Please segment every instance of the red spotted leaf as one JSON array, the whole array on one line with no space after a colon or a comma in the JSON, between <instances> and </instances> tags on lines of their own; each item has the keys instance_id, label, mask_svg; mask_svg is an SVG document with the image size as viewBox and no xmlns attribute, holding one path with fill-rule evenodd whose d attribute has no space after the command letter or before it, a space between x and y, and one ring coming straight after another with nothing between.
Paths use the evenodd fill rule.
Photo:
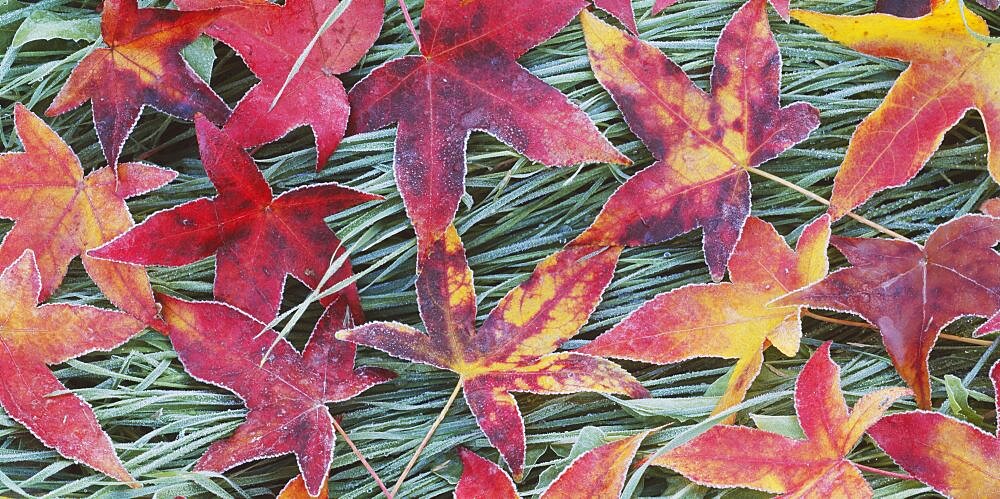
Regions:
<instances>
[{"instance_id":1,"label":"red spotted leaf","mask_svg":"<svg viewBox=\"0 0 1000 499\"><path fill-rule=\"evenodd\" d=\"M761 369L764 351L772 344L785 355L793 356L798 352L801 335L800 306L771 307L770 301L824 278L828 270L827 250L830 233L829 217L823 216L804 229L794 252L771 225L757 218L749 218L730 263L730 283L685 286L657 296L644 304L620 323L578 351L586 354L664 364L702 357L738 358L727 387L714 412L719 412L740 403Z\"/></svg>"},{"instance_id":2,"label":"red spotted leaf","mask_svg":"<svg viewBox=\"0 0 1000 499\"><path fill-rule=\"evenodd\" d=\"M122 344L143 330L141 322L123 313L91 307L66 304L50 304L38 306L42 283L33 252L27 250L0 274L0 304L3 320L0 333L0 404L9 416L22 424L43 443L68 458L84 464L118 480L137 485L114 452L111 439L101 428L90 406L60 383L47 366L60 363L93 351L108 351Z\"/></svg>"},{"instance_id":3,"label":"red spotted leaf","mask_svg":"<svg viewBox=\"0 0 1000 499\"><path fill-rule=\"evenodd\" d=\"M768 0L784 21L789 21L789 9L790 0ZM655 0L653 10L653 14L658 13L667 8L672 6L680 0Z\"/></svg>"},{"instance_id":4,"label":"red spotted leaf","mask_svg":"<svg viewBox=\"0 0 1000 499\"><path fill-rule=\"evenodd\" d=\"M375 41L381 28L384 5L383 0L354 0L317 41L272 110L272 105L297 60L329 15L339 4L339 0L292 0L279 5L266 0L178 0L178 5L187 11L233 6L220 16L207 28L206 33L233 48L261 81L242 98L223 128L235 140L247 149L278 140L296 127L307 125L312 128L317 144L317 167L321 168L336 149L344 135L350 111L346 91L337 75L346 72L360 60Z\"/></svg>"},{"instance_id":5,"label":"red spotted leaf","mask_svg":"<svg viewBox=\"0 0 1000 499\"><path fill-rule=\"evenodd\" d=\"M116 165L124 142L138 120L143 106L148 105L171 115L190 120L200 111L215 122L223 123L231 111L206 83L197 76L180 55L182 49L193 42L222 11L183 12L164 9L138 8L136 0L105 0L100 32L107 47L95 49L74 68L67 82L45 113L49 116L61 115L91 99L95 128L105 156L110 165Z\"/></svg>"},{"instance_id":6,"label":"red spotted leaf","mask_svg":"<svg viewBox=\"0 0 1000 499\"><path fill-rule=\"evenodd\" d=\"M915 478L947 496L958 499L994 497L1000 488L1000 439L968 423L939 413L915 411L887 416L869 429L869 433L876 442L894 461ZM991 368L990 376L996 393L1000 393L1000 361Z\"/></svg>"},{"instance_id":7,"label":"red spotted leaf","mask_svg":"<svg viewBox=\"0 0 1000 499\"><path fill-rule=\"evenodd\" d=\"M600 358L573 352L554 352L560 345L577 333L596 307L613 274L621 249L583 246L569 247L542 261L528 280L508 293L490 313L479 328L475 326L476 302L472 279L462 244L452 225L441 237L430 242L421 258L416 286L418 303L427 334L400 323L374 322L337 334L339 338L382 350L396 357L453 371L462 377L466 402L491 444L499 450L517 478L522 474L525 456L525 428L516 402L511 392L547 394L571 393L584 391L644 396L648 393L633 377L614 363Z\"/></svg>"},{"instance_id":8,"label":"red spotted leaf","mask_svg":"<svg viewBox=\"0 0 1000 499\"><path fill-rule=\"evenodd\" d=\"M307 492L315 497L324 485L332 459L335 436L332 418L325 404L350 399L372 386L395 378L393 372L371 367L354 368L355 345L335 340L334 333L345 324L351 325L350 306L346 299L339 299L329 307L321 318L302 354L258 320L228 305L217 302L190 302L159 294L164 322L157 327L169 337L186 371L198 380L222 387L238 395L248 407L247 419L230 437L212 444L195 465L195 471L223 472L237 465L258 459L291 453L295 455ZM269 352L265 363L261 367L260 360Z\"/></svg>"},{"instance_id":9,"label":"red spotted leaf","mask_svg":"<svg viewBox=\"0 0 1000 499\"><path fill-rule=\"evenodd\" d=\"M318 286L332 261L346 251L323 219L352 206L381 198L332 183L315 184L290 190L276 197L253 161L240 146L202 117L197 117L196 126L202 160L209 178L220 194L213 198L202 198L156 213L124 234L90 253L94 257L131 264L176 266L184 265L216 255L215 297L240 309L265 322L273 320L278 312L286 275L291 275L314 290ZM350 263L345 263L327 282L333 284L351 276ZM326 306L337 298L335 294L320 301ZM354 300L353 285L344 292Z\"/></svg>"},{"instance_id":10,"label":"red spotted leaf","mask_svg":"<svg viewBox=\"0 0 1000 499\"><path fill-rule=\"evenodd\" d=\"M551 483L541 495L541 499L562 499L589 498L612 499L620 496L631 463L642 441L649 434L645 432L634 436L599 446L581 455ZM455 499L515 499L518 497L513 481L497 465L463 448L459 448L463 466L463 472L455 493Z\"/></svg>"},{"instance_id":11,"label":"red spotted leaf","mask_svg":"<svg viewBox=\"0 0 1000 499\"><path fill-rule=\"evenodd\" d=\"M930 408L931 400L928 359L940 331L953 320L965 316L990 317L1000 309L1000 255L992 249L1000 240L1000 220L982 215L967 215L942 225L932 233L923 247L913 243L895 240L835 237L831 241L847 258L853 267L838 270L819 282L779 300L780 305L795 304L858 314L879 328L886 348L899 374L914 391L920 408Z\"/></svg>"},{"instance_id":12,"label":"red spotted leaf","mask_svg":"<svg viewBox=\"0 0 1000 499\"><path fill-rule=\"evenodd\" d=\"M657 162L632 177L611 196L593 225L577 239L584 244L637 246L662 242L700 227L704 229L704 253L713 278L720 281L750 210L750 182L748 170L774 157L806 138L819 124L817 109L801 102L782 108L779 103L781 57L767 21L764 0L751 0L739 10L721 34L716 51L711 95L698 88L686 74L657 48L608 25L589 13L581 14L593 72L616 101L632 131L645 143Z\"/></svg>"},{"instance_id":13,"label":"red spotted leaf","mask_svg":"<svg viewBox=\"0 0 1000 499\"><path fill-rule=\"evenodd\" d=\"M516 62L517 58L567 25L587 2L583 0L427 0L420 19L421 55L404 57L383 64L350 91L352 113L349 129L356 134L398 123L394 165L397 184L420 242L438 239L455 216L464 189L466 141L472 131L486 131L532 160L555 167L588 162L628 163L627 159L613 148L584 113L557 90L537 78Z\"/></svg>"},{"instance_id":14,"label":"red spotted leaf","mask_svg":"<svg viewBox=\"0 0 1000 499\"><path fill-rule=\"evenodd\" d=\"M899 77L877 109L862 122L852 136L846 155L834 182L831 212L838 219L882 190L903 185L916 176L943 141L946 132L971 109L977 109L984 118L989 143L988 168L994 179L1000 181L1000 103L996 96L998 88L994 76L1000 67L1000 48L973 36L990 34L986 21L969 9L962 10L961 0L933 0L929 14L914 18L897 17L887 14L871 14L860 16L836 16L807 11L793 11L792 16L830 39L872 56L887 57L909 62L909 66Z\"/></svg>"},{"instance_id":15,"label":"red spotted leaf","mask_svg":"<svg viewBox=\"0 0 1000 499\"><path fill-rule=\"evenodd\" d=\"M0 244L0 266L8 266L27 249L34 251L41 277L40 299L44 301L58 288L66 274L71 261L79 255L89 275L112 303L138 318L150 321L157 313L148 276L142 267L96 259L87 255L87 251L98 247L128 230L134 223L124 199L154 190L177 177L173 171L139 163L119 164L117 181L114 169L107 167L100 168L85 176L78 158L65 142L39 118L19 103L15 107L15 127L25 152L0 154L0 217L13 219L16 223Z\"/></svg>"},{"instance_id":16,"label":"red spotted leaf","mask_svg":"<svg viewBox=\"0 0 1000 499\"><path fill-rule=\"evenodd\" d=\"M886 388L867 394L859 399L852 410L848 408L840 387L840 369L829 356L830 343L825 343L806 363L796 383L795 405L799 423L805 435L804 441L757 429L735 426L716 426L687 443L669 451L654 460L653 464L674 469L696 483L713 487L742 487L780 494L784 497L872 497L873 492L857 467L846 458L868 428L877 421L894 401L909 394L909 390L901 388Z\"/></svg>"}]
</instances>

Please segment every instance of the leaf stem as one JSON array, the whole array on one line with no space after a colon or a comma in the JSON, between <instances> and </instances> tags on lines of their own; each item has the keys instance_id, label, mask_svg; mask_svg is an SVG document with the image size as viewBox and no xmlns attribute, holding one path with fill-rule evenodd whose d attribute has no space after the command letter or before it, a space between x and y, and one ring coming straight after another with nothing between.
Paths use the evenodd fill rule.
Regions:
<instances>
[{"instance_id":1,"label":"leaf stem","mask_svg":"<svg viewBox=\"0 0 1000 499\"><path fill-rule=\"evenodd\" d=\"M877 468L867 466L854 462L852 462L856 467L862 470L870 473L877 474L893 478L904 480L915 480L915 478L910 475L906 474L893 472L884 470Z\"/></svg>"},{"instance_id":2,"label":"leaf stem","mask_svg":"<svg viewBox=\"0 0 1000 499\"><path fill-rule=\"evenodd\" d=\"M338 423L336 418L332 418L334 427L340 434L352 451L372 477L388 499L393 499L393 495L386 487L375 470L370 465L364 456L341 426Z\"/></svg>"},{"instance_id":3,"label":"leaf stem","mask_svg":"<svg viewBox=\"0 0 1000 499\"><path fill-rule=\"evenodd\" d=\"M825 322L841 325L877 330L875 326L865 322L854 321L834 318L822 315L803 309L802 314L808 317ZM938 336L943 339L964 343L977 346L989 346L994 343L990 341L942 333Z\"/></svg>"},{"instance_id":4,"label":"leaf stem","mask_svg":"<svg viewBox=\"0 0 1000 499\"><path fill-rule=\"evenodd\" d=\"M447 402L431 426L429 430L417 448L392 489L391 494L394 495L398 492L408 474L415 465L419 457L442 422L456 399L464 383L464 378L460 378L453 390Z\"/></svg>"},{"instance_id":5,"label":"leaf stem","mask_svg":"<svg viewBox=\"0 0 1000 499\"><path fill-rule=\"evenodd\" d=\"M404 0L398 0L399 5L405 20L406 25L414 38L416 44L419 51L422 53L422 46L420 40L419 34L415 26L409 13L406 5Z\"/></svg>"},{"instance_id":6,"label":"leaf stem","mask_svg":"<svg viewBox=\"0 0 1000 499\"><path fill-rule=\"evenodd\" d=\"M780 177L755 167L747 167L748 171L768 179L797 192L811 199L827 206L831 206L831 202L825 198ZM848 211L845 215L869 227L889 236L899 240L915 244L912 240L884 226L852 212Z\"/></svg>"}]
</instances>

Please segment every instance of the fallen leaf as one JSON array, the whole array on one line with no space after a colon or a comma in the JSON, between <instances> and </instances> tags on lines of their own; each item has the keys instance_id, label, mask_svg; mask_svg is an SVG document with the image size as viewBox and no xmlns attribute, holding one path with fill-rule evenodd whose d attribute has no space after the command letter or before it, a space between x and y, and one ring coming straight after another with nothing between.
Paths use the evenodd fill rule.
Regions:
<instances>
[{"instance_id":1,"label":"fallen leaf","mask_svg":"<svg viewBox=\"0 0 1000 499\"><path fill-rule=\"evenodd\" d=\"M345 299L338 300L323 314L301 355L275 332L256 319L226 304L217 302L190 302L164 295L156 295L162 306L163 323L157 326L169 338L186 371L198 380L224 388L238 395L248 407L247 419L230 437L212 444L195 465L195 470L221 472L248 461L291 453L295 455L307 493L317 496L325 482L332 459L335 436L332 419L325 403L346 401L375 385L395 378L391 371L370 367L354 368L355 345L334 340L334 333L346 319L350 306ZM259 360L271 351L262 367Z\"/></svg>"},{"instance_id":2,"label":"fallen leaf","mask_svg":"<svg viewBox=\"0 0 1000 499\"><path fill-rule=\"evenodd\" d=\"M111 477L134 486L138 485L116 456L111 439L101 428L90 406L60 383L47 366L61 363L93 351L110 351L144 330L141 322L123 313L91 307L66 304L50 304L38 306L42 285L34 254L29 249L7 267L0 276L0 299L3 320L0 326L0 343L3 347L0 357L0 404L9 416L23 425L43 443L71 460L82 463Z\"/></svg>"},{"instance_id":3,"label":"fallen leaf","mask_svg":"<svg viewBox=\"0 0 1000 499\"><path fill-rule=\"evenodd\" d=\"M916 18L930 13L930 6L931 0L876 0L875 12L880 13L889 14L897 17Z\"/></svg>"},{"instance_id":4,"label":"fallen leaf","mask_svg":"<svg viewBox=\"0 0 1000 499\"><path fill-rule=\"evenodd\" d=\"M735 426L716 426L687 443L671 450L653 460L652 464L674 469L698 484L717 488L742 487L780 494L784 497L872 497L873 491L855 465L846 458L864 434L897 399L909 395L910 391L902 388L886 388L865 395L849 410L840 387L840 368L830 358L830 342L817 350L803 368L796 383L795 396L796 411L806 440L795 439L757 429Z\"/></svg>"},{"instance_id":5,"label":"fallen leaf","mask_svg":"<svg viewBox=\"0 0 1000 499\"><path fill-rule=\"evenodd\" d=\"M929 237L925 246L897 240L833 237L831 241L853 266L832 273L821 281L777 301L777 305L795 304L858 314L880 330L883 341L897 371L912 389L921 408L931 408L928 358L940 331L953 320L963 316L991 316L1000 309L1000 255L992 249L1000 240L1000 220L983 215L966 215L938 227Z\"/></svg>"},{"instance_id":6,"label":"fallen leaf","mask_svg":"<svg viewBox=\"0 0 1000 499\"><path fill-rule=\"evenodd\" d=\"M46 301L63 281L71 261L79 255L88 273L104 294L113 304L145 322L151 320L157 313L148 276L142 267L92 258L85 253L100 246L135 225L124 199L154 190L174 179L177 172L141 163L127 163L118 165L119 179L111 167L97 169L85 177L79 159L64 141L39 118L21 104L15 104L15 129L26 152L0 154L0 217L12 219L16 222L0 244L0 266L8 266L28 248L36 255L41 279L40 300Z\"/></svg>"},{"instance_id":7,"label":"fallen leaf","mask_svg":"<svg viewBox=\"0 0 1000 499\"><path fill-rule=\"evenodd\" d=\"M312 128L317 144L317 168L321 168L336 149L344 136L350 111L346 90L337 76L351 69L373 45L381 29L384 4L383 0L354 0L317 41L272 110L272 105L297 60L330 14L340 4L339 0L292 0L279 5L266 0L178 0L177 5L184 10L201 10L233 6L207 27L206 34L232 47L260 80L236 106L223 129L235 140L247 149L278 140L296 127L308 125Z\"/></svg>"},{"instance_id":8,"label":"fallen leaf","mask_svg":"<svg viewBox=\"0 0 1000 499\"><path fill-rule=\"evenodd\" d=\"M985 121L990 147L987 166L994 179L1000 180L1000 104L994 96L1000 89L993 76L996 72L1000 49L974 37L970 31L989 37L989 29L985 20L970 10L966 10L964 22L959 0L934 0L930 14L916 18L901 18L886 14L871 14L859 16L838 16L794 9L791 16L830 39L867 54L910 62L909 66L899 77L878 108L861 123L852 136L843 162L835 178L830 211L836 220L880 191L903 185L916 176L940 145L946 132L971 109L979 110Z\"/></svg>"},{"instance_id":9,"label":"fallen leaf","mask_svg":"<svg viewBox=\"0 0 1000 499\"><path fill-rule=\"evenodd\" d=\"M789 9L790 0L768 0L782 19L789 22ZM656 14L667 8L675 4L680 0L655 0L653 9L653 13Z\"/></svg>"},{"instance_id":10,"label":"fallen leaf","mask_svg":"<svg viewBox=\"0 0 1000 499\"><path fill-rule=\"evenodd\" d=\"M958 499L993 497L1000 488L1000 439L968 423L934 412L915 411L887 416L869 429L869 433L878 445L901 467L917 479L944 495ZM996 393L1000 393L1000 361L991 368L990 376Z\"/></svg>"},{"instance_id":11,"label":"fallen leaf","mask_svg":"<svg viewBox=\"0 0 1000 499\"><path fill-rule=\"evenodd\" d=\"M310 495L306 489L305 482L301 473L287 483L278 494L276 499L308 499L325 498L329 497L329 483L328 479L324 480L322 487L316 495Z\"/></svg>"},{"instance_id":12,"label":"fallen leaf","mask_svg":"<svg viewBox=\"0 0 1000 499\"><path fill-rule=\"evenodd\" d=\"M617 19L628 28L630 32L637 35L638 31L636 24L634 11L632 5L632 0L594 0L594 6L599 9L603 10ZM660 2L664 0L656 0Z\"/></svg>"},{"instance_id":13,"label":"fallen leaf","mask_svg":"<svg viewBox=\"0 0 1000 499\"><path fill-rule=\"evenodd\" d=\"M773 158L808 136L819 124L818 111L808 104L798 103L779 108L780 53L768 25L764 0L751 0L736 13L723 32L717 46L712 80L713 92L709 95L697 87L686 74L657 48L608 25L586 11L580 15L594 73L616 101L630 127L658 161L629 179L610 197L593 225L577 239L580 244L637 246L662 242L700 227L704 229L703 247L712 278L720 281L750 210L750 183L748 169Z\"/></svg>"},{"instance_id":14,"label":"fallen leaf","mask_svg":"<svg viewBox=\"0 0 1000 499\"><path fill-rule=\"evenodd\" d=\"M290 190L276 197L253 161L240 146L200 115L195 119L201 157L207 174L220 194L213 198L202 198L153 214L142 223L91 253L96 258L142 265L181 266L216 255L215 297L244 311L265 323L275 319L279 308L286 275L291 275L312 289L317 287L332 261L346 251L325 222L324 218L352 206L381 198L332 183L315 184ZM351 276L350 263L345 263L327 283L332 285ZM332 295L320 301L326 306L338 295Z\"/></svg>"},{"instance_id":15,"label":"fallen leaf","mask_svg":"<svg viewBox=\"0 0 1000 499\"><path fill-rule=\"evenodd\" d=\"M124 142L138 120L143 106L149 105L161 111L183 119L192 119L198 111L221 124L230 114L229 108L204 81L200 79L181 57L180 51L195 41L200 34L222 11L183 12L164 9L138 8L136 0L104 0L101 29L107 47L95 49L74 68L67 81L46 112L46 116L57 116L78 107L88 100L92 101L94 124L108 165L116 165Z\"/></svg>"},{"instance_id":16,"label":"fallen leaf","mask_svg":"<svg viewBox=\"0 0 1000 499\"><path fill-rule=\"evenodd\" d=\"M454 218L464 189L466 141L472 131L486 131L530 159L554 167L590 162L630 163L600 133L588 116L557 90L536 77L515 61L519 57L566 26L588 1L584 0L475 0L427 0L421 16L421 55L398 58L379 67L349 92L352 113L349 126L350 133L369 132L398 122L394 164L396 181L420 242L438 239Z\"/></svg>"},{"instance_id":17,"label":"fallen leaf","mask_svg":"<svg viewBox=\"0 0 1000 499\"><path fill-rule=\"evenodd\" d=\"M648 393L629 373L608 360L573 352L553 352L564 342L576 334L596 307L603 291L610 281L621 249L579 246L566 248L541 262L527 281L509 292L489 314L477 331L475 326L476 302L472 276L461 241L454 227L450 226L442 236L430 242L421 258L416 284L418 305L427 333L399 323L375 322L336 334L338 338L379 349L395 357L453 371L461 376L466 402L491 444L499 450L517 478L522 474L525 456L525 429L516 401L510 392L549 394L574 393L583 391L644 396Z\"/></svg>"},{"instance_id":18,"label":"fallen leaf","mask_svg":"<svg viewBox=\"0 0 1000 499\"><path fill-rule=\"evenodd\" d=\"M585 354L661 364L673 363L701 357L718 357L738 360L732 371L726 390L714 409L715 414L740 403L760 371L765 350L772 344L787 357L798 353L801 334L800 306L770 307L770 301L821 279L828 271L827 250L830 233L829 217L823 216L805 228L794 252L771 225L757 218L749 218L730 262L730 283L721 283L685 286L659 295L645 303L614 327L577 351Z\"/></svg>"},{"instance_id":19,"label":"fallen leaf","mask_svg":"<svg viewBox=\"0 0 1000 499\"><path fill-rule=\"evenodd\" d=\"M541 495L540 499L616 498L620 496L631 463L642 441L649 433L643 432L632 437L621 439L595 448L581 455L551 483ZM463 472L455 493L455 499L477 499L481 498L514 499L518 497L514 484L510 477L495 464L461 447L459 451L462 459Z\"/></svg>"}]
</instances>

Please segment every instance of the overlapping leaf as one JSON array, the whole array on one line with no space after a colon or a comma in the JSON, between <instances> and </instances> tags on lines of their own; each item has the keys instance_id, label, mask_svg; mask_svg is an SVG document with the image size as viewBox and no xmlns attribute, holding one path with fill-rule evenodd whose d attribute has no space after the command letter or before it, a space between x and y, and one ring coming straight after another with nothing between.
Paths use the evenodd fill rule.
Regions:
<instances>
[{"instance_id":1,"label":"overlapping leaf","mask_svg":"<svg viewBox=\"0 0 1000 499\"><path fill-rule=\"evenodd\" d=\"M872 497L872 490L858 469L846 457L869 427L876 422L894 401L909 394L909 390L898 388L880 389L859 399L853 409L849 410L840 387L839 368L829 356L830 342L816 351L804 367L796 383L795 398L796 411L806 440L795 439L757 429L735 426L715 426L693 440L654 459L653 464L672 468L695 482L712 487L743 487L781 494L785 497Z\"/></svg>"},{"instance_id":2,"label":"overlapping leaf","mask_svg":"<svg viewBox=\"0 0 1000 499\"><path fill-rule=\"evenodd\" d=\"M109 165L116 165L124 142L137 121L143 105L149 105L159 110L184 119L192 119L196 113L201 112L217 123L222 123L230 114L229 108L207 84L197 76L180 55L180 50L193 42L222 11L180 12L175 10L138 8L136 0L105 0L100 31L107 47L95 49L75 67L65 85L45 113L49 116L56 116L79 106L88 100L92 101L95 129Z\"/></svg>"},{"instance_id":3,"label":"overlapping leaf","mask_svg":"<svg viewBox=\"0 0 1000 499\"><path fill-rule=\"evenodd\" d=\"M940 330L957 318L964 316L990 317L1000 309L1000 255L992 249L1000 240L1000 219L979 215L967 215L937 227L924 246L897 240L833 237L831 241L847 258L854 267L838 270L823 280L778 301L780 305L801 305L855 313L879 328L886 348L898 372L913 390L921 408L930 408L931 400L928 360Z\"/></svg>"},{"instance_id":4,"label":"overlapping leaf","mask_svg":"<svg viewBox=\"0 0 1000 499\"><path fill-rule=\"evenodd\" d=\"M620 496L631 463L642 441L649 433L643 433L599 446L581 455L551 483L541 495L540 499L572 499L585 497L589 498L612 499ZM495 498L500 499L515 499L519 497L513 482L508 475L495 464L461 447L459 451L463 465L463 472L455 492L455 499Z\"/></svg>"},{"instance_id":5,"label":"overlapping leaf","mask_svg":"<svg viewBox=\"0 0 1000 499\"><path fill-rule=\"evenodd\" d=\"M797 353L801 336L800 308L796 306L771 307L768 302L825 277L828 269L827 248L830 235L829 217L825 215L805 228L794 252L770 224L756 218L749 218L730 262L730 283L685 286L657 296L644 304L620 323L578 351L586 354L664 364L702 357L738 358L730 376L727 387L714 412L719 412L741 402L762 367L764 352L771 344L788 357Z\"/></svg>"},{"instance_id":6,"label":"overlapping leaf","mask_svg":"<svg viewBox=\"0 0 1000 499\"><path fill-rule=\"evenodd\" d=\"M79 255L89 275L112 303L140 319L151 320L157 313L148 277L142 267L91 258L86 252L103 244L129 229L134 223L124 199L156 189L176 178L176 172L140 163L121 164L118 168L119 179L111 167L97 169L85 177L78 158L63 140L39 118L18 103L15 107L15 127L25 152L0 155L0 217L13 219L16 223L0 244L0 266L8 266L28 248L34 252L41 277L40 300L45 301L61 283L72 260Z\"/></svg>"},{"instance_id":7,"label":"overlapping leaf","mask_svg":"<svg viewBox=\"0 0 1000 499\"><path fill-rule=\"evenodd\" d=\"M293 0L280 5L264 0L179 0L177 5L186 10L200 10L232 6L206 29L206 33L233 48L261 81L244 96L223 128L235 141L248 148L277 140L296 127L307 125L312 128L317 144L317 167L321 168L340 143L346 129L350 111L345 88L337 76L353 67L372 46L381 28L384 2L380 0L354 0L319 38L275 105L271 107L300 54L304 52L329 15L339 6L339 0Z\"/></svg>"},{"instance_id":8,"label":"overlapping leaf","mask_svg":"<svg viewBox=\"0 0 1000 499\"><path fill-rule=\"evenodd\" d=\"M422 255L416 284L419 309L428 334L399 323L375 322L339 333L338 338L380 349L396 357L454 371L462 377L466 402L491 444L499 450L517 478L521 476L525 457L525 430L517 404L511 392L551 394L587 391L645 396L647 392L633 377L614 363L600 358L573 352L553 352L564 342L573 336L591 315L610 280L621 249L583 246L568 247L541 262L528 280L508 293L490 313L478 330L475 325L476 302L472 276L461 241L452 225L443 235L429 244Z\"/></svg>"},{"instance_id":9,"label":"overlapping leaf","mask_svg":"<svg viewBox=\"0 0 1000 499\"><path fill-rule=\"evenodd\" d=\"M395 378L392 372L372 367L354 368L355 345L335 340L334 333L346 323L350 325L350 305L344 297L332 304L321 318L302 354L258 320L226 304L215 302L190 302L158 294L164 322L156 327L168 336L186 371L199 380L220 386L241 396L249 411L246 421L227 439L213 443L195 465L195 470L221 472L248 461L290 453L295 454L306 490L315 497L325 482L332 458L335 436L332 417L324 404L350 399L372 386ZM266 355L267 360L261 367L260 360Z\"/></svg>"},{"instance_id":10,"label":"overlapping leaf","mask_svg":"<svg viewBox=\"0 0 1000 499\"><path fill-rule=\"evenodd\" d=\"M398 123L394 166L397 184L420 242L438 239L452 221L464 190L466 140L472 131L486 131L534 161L552 166L594 162L629 163L598 131L587 115L551 86L541 81L516 62L517 58L564 27L587 2L583 0L476 0L427 0L420 17L421 54L393 60L375 70L349 92L352 111L349 129L355 133L378 129L394 123Z\"/></svg>"},{"instance_id":11,"label":"overlapping leaf","mask_svg":"<svg viewBox=\"0 0 1000 499\"><path fill-rule=\"evenodd\" d=\"M325 498L329 497L329 480L327 479L323 484L317 495L310 495L306 488L305 482L302 475L298 475L287 483L285 487L279 492L276 499L306 499Z\"/></svg>"},{"instance_id":12,"label":"overlapping leaf","mask_svg":"<svg viewBox=\"0 0 1000 499\"><path fill-rule=\"evenodd\" d=\"M954 125L971 109L976 108L983 116L990 145L988 168L994 179L1000 182L1000 102L997 98L1000 85L993 76L1000 67L1000 47L990 45L972 35L990 36L985 19L967 9L963 13L960 0L933 0L930 14L915 18L900 18L887 14L871 14L860 16L837 16L798 10L792 12L792 16L829 38L866 54L908 61L910 65L899 77L879 107L862 122L852 136L846 155L834 182L831 212L838 219L882 190L905 184L919 172L942 142L946 131Z\"/></svg>"},{"instance_id":13,"label":"overlapping leaf","mask_svg":"<svg viewBox=\"0 0 1000 499\"><path fill-rule=\"evenodd\" d=\"M879 446L898 464L918 480L929 485L942 494L959 499L970 499L994 496L1000 488L1000 439L966 422L938 413L916 411L906 413L889 415L870 428L869 433ZM1000 394L1000 363L996 363L989 373L996 393Z\"/></svg>"},{"instance_id":14,"label":"overlapping leaf","mask_svg":"<svg viewBox=\"0 0 1000 499\"><path fill-rule=\"evenodd\" d=\"M277 316L286 275L291 275L313 289L318 287L330 264L345 251L323 218L352 206L381 198L332 183L316 184L294 189L275 197L264 177L240 146L202 117L197 117L196 126L202 160L209 178L220 192L215 198L201 198L155 214L124 234L91 253L94 257L132 264L178 266L216 255L215 296L266 323ZM327 282L333 284L351 276L350 263L345 263ZM334 301L335 294L320 301L325 305ZM344 292L356 299L352 286Z\"/></svg>"},{"instance_id":15,"label":"overlapping leaf","mask_svg":"<svg viewBox=\"0 0 1000 499\"><path fill-rule=\"evenodd\" d=\"M805 138L819 123L817 110L803 102L779 108L780 55L767 21L764 0L751 0L738 11L722 33L717 46L712 79L712 94L706 94L675 64L657 49L601 21L588 12L581 15L593 71L620 107L631 129L651 151L657 162L632 177L613 194L594 223L577 241L587 244L636 246L661 242L700 227L704 229L704 250L712 277L720 281L750 210L750 183L748 169L773 158Z\"/></svg>"},{"instance_id":16,"label":"overlapping leaf","mask_svg":"<svg viewBox=\"0 0 1000 499\"><path fill-rule=\"evenodd\" d=\"M143 330L143 323L123 313L91 307L65 304L53 304L38 306L42 283L33 252L27 250L0 274L0 367L0 404L9 416L22 424L45 444L68 458L82 463L118 480L134 485L134 481L114 452L111 439L101 428L90 406L60 383L47 366L61 363L90 352L112 350Z\"/></svg>"}]
</instances>

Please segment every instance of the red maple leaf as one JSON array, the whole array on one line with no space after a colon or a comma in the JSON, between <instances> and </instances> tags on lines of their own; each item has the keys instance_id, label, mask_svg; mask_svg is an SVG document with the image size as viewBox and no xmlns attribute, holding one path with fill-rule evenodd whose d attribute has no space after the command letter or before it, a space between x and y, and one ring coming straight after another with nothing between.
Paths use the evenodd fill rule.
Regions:
<instances>
[{"instance_id":1,"label":"red maple leaf","mask_svg":"<svg viewBox=\"0 0 1000 499\"><path fill-rule=\"evenodd\" d=\"M180 55L182 49L193 42L200 34L222 11L183 12L164 9L138 8L136 0L105 0L101 24L102 38L108 47L95 49L75 67L66 83L46 112L47 116L61 115L91 99L96 132L109 165L117 163L124 142L138 120L143 106L148 105L176 117L191 120L198 111L221 124L229 115L230 109L209 86L197 76Z\"/></svg>"},{"instance_id":2,"label":"red maple leaf","mask_svg":"<svg viewBox=\"0 0 1000 499\"><path fill-rule=\"evenodd\" d=\"M561 29L586 5L586 0L476 0L427 0L421 16L421 55L400 58L384 64L355 86L349 94L352 110L349 130L356 134L398 123L394 165L397 184L419 240L434 239L444 232L454 217L465 188L465 144L472 130L486 131L534 161L553 166L592 162L629 163L598 131L587 115L557 90L540 80L516 62L517 58Z\"/></svg>"},{"instance_id":3,"label":"red maple leaf","mask_svg":"<svg viewBox=\"0 0 1000 499\"><path fill-rule=\"evenodd\" d=\"M340 143L346 129L350 109L345 88L336 75L346 72L360 60L376 40L382 25L384 2L380 0L354 0L317 41L272 110L272 103L284 84L296 61L329 15L340 4L339 0L289 0L282 6L266 0L178 0L178 7L187 10L201 10L216 7L239 6L219 16L205 32L233 48L260 80L236 106L224 129L234 140L248 149L277 140L298 126L308 125L312 128L317 144L317 168L321 168Z\"/></svg>"},{"instance_id":4,"label":"red maple leaf","mask_svg":"<svg viewBox=\"0 0 1000 499\"><path fill-rule=\"evenodd\" d=\"M82 463L118 480L137 486L114 452L111 439L101 428L90 406L60 383L47 366L60 363L93 351L108 351L120 345L143 330L141 322L123 313L86 306L63 304L38 305L42 285L34 255L30 250L25 252L0 274L0 361L0 403L9 416L22 424L43 443L68 458Z\"/></svg>"},{"instance_id":5,"label":"red maple leaf","mask_svg":"<svg viewBox=\"0 0 1000 499\"><path fill-rule=\"evenodd\" d=\"M222 387L238 395L249 409L246 421L227 439L213 443L195 466L195 470L221 472L251 460L294 453L307 490L314 497L324 484L332 459L335 436L332 418L325 404L350 399L372 386L394 379L395 374L388 370L370 367L354 368L355 346L335 339L333 334L345 323L350 324L349 303L340 298L323 314L301 355L275 332L256 319L226 304L215 302L190 302L159 294L157 298L162 305L163 323L156 327L169 337L186 371L198 380ZM262 367L259 361L266 355L266 360Z\"/></svg>"},{"instance_id":6,"label":"red maple leaf","mask_svg":"<svg viewBox=\"0 0 1000 499\"><path fill-rule=\"evenodd\" d=\"M294 189L274 197L270 187L252 160L240 146L202 117L197 117L196 126L202 160L209 178L220 194L213 198L201 198L155 214L116 239L90 253L94 257L135 264L177 266L216 255L215 296L265 322L273 320L277 314L286 275L291 275L311 288L316 288L333 260L345 252L336 236L325 223L324 218L354 205L381 198L332 183L316 184ZM332 285L351 276L350 263L345 263L327 282ZM335 294L320 301L325 305L335 300ZM353 295L353 285L348 291Z\"/></svg>"}]
</instances>

